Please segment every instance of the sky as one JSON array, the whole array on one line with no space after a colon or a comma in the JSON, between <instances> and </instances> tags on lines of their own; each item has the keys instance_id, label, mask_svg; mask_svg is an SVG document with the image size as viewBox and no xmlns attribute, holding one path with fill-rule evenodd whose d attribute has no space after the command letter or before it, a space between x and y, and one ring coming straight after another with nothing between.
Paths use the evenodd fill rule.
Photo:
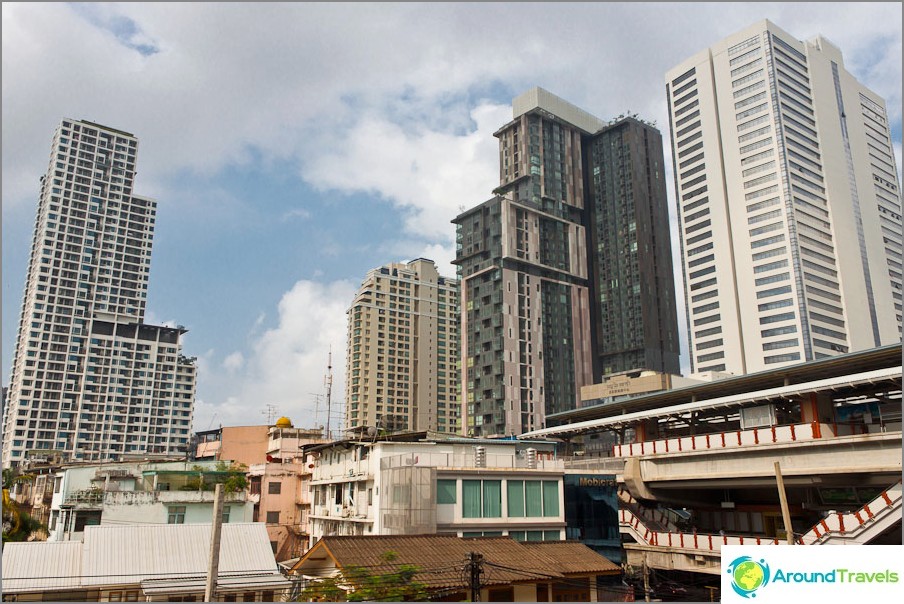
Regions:
<instances>
[{"instance_id":1,"label":"sky","mask_svg":"<svg viewBox=\"0 0 904 604\"><path fill-rule=\"evenodd\" d=\"M847 70L886 101L901 173L902 3L218 3L2 3L2 384L8 384L41 176L46 169L52 133L63 118L90 120L135 134L139 140L135 192L159 202L145 322L188 327L182 352L198 358L199 376L193 430L261 423L283 414L304 428L326 424L328 364L332 365L331 428L341 422L344 394L346 310L369 269L422 257L435 260L442 274L454 278L454 216L490 198L498 179L498 145L491 133L512 119L511 99L537 85L605 120L627 112L657 123L669 148L664 73L679 62L761 19L768 19L801 41L821 34L841 48ZM680 331L685 338L681 282L677 279ZM674 225L673 179L670 168L666 176ZM683 367L688 366L686 339L682 339ZM673 234L673 257L679 258L677 240Z\"/></svg>"}]
</instances>

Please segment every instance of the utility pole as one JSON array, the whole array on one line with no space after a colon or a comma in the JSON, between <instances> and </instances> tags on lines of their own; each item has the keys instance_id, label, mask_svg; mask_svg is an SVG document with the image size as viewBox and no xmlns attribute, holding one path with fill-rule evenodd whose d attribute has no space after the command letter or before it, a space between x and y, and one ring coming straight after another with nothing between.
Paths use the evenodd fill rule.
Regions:
<instances>
[{"instance_id":1,"label":"utility pole","mask_svg":"<svg viewBox=\"0 0 904 604\"><path fill-rule=\"evenodd\" d=\"M789 508L780 467L780 462L776 461L774 465L780 501L783 520L788 545L794 545L794 538Z\"/></svg>"},{"instance_id":2,"label":"utility pole","mask_svg":"<svg viewBox=\"0 0 904 604\"><path fill-rule=\"evenodd\" d=\"M468 568L469 585L471 593L471 601L476 602L480 601L480 577L483 572L483 555L475 552L470 552L468 556L467 568Z\"/></svg>"},{"instance_id":3,"label":"utility pole","mask_svg":"<svg viewBox=\"0 0 904 604\"><path fill-rule=\"evenodd\" d=\"M645 602L651 602L650 596L649 569L647 562L647 554L644 552L642 571L643 572L644 590Z\"/></svg>"},{"instance_id":4,"label":"utility pole","mask_svg":"<svg viewBox=\"0 0 904 604\"><path fill-rule=\"evenodd\" d=\"M223 515L222 511L224 496L222 483L218 483L215 488L213 512L213 517L211 543L207 578L206 582L204 602L210 602L214 601L218 571L221 537L222 519Z\"/></svg>"}]
</instances>

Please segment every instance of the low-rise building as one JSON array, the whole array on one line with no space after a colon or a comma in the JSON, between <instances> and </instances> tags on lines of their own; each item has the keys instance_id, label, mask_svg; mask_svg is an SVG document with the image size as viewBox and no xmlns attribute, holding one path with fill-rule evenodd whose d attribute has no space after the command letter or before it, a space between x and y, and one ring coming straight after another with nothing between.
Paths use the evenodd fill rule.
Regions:
<instances>
[{"instance_id":1,"label":"low-rise building","mask_svg":"<svg viewBox=\"0 0 904 604\"><path fill-rule=\"evenodd\" d=\"M398 573L400 569L415 569L407 584L416 584L433 601L463 601L479 594L479 601L537 602L574 601L633 601L633 591L621 583L622 568L578 542L555 542L521 543L506 537L472 539L446 535L398 535L394 536L327 536L314 545L289 571L300 581L294 594L311 601L318 595L320 586L337 577L340 588L352 593L356 587L342 575L354 569L363 570L367 575L377 577ZM378 600L387 594L367 594ZM379 593L379 587L370 589Z\"/></svg>"},{"instance_id":2,"label":"low-rise building","mask_svg":"<svg viewBox=\"0 0 904 604\"><path fill-rule=\"evenodd\" d=\"M311 453L317 457L311 484L314 500L311 522L311 544L327 535L373 535L448 534L466 537L506 535L520 541L557 541L565 538L564 461L555 456L556 443L551 441L524 441L451 437L433 433L409 433L375 441L359 440L340 441L310 448Z\"/></svg>"},{"instance_id":3,"label":"low-rise building","mask_svg":"<svg viewBox=\"0 0 904 604\"><path fill-rule=\"evenodd\" d=\"M245 491L246 480L244 468L231 466L228 462L175 461L171 462L124 462L95 465L68 466L56 473L48 527L50 541L81 540L86 526L100 525L212 523L215 485L220 482L225 484L223 522L251 522L254 506Z\"/></svg>"},{"instance_id":4,"label":"low-rise building","mask_svg":"<svg viewBox=\"0 0 904 604\"><path fill-rule=\"evenodd\" d=\"M85 529L83 541L6 543L3 549L3 600L23 601L204 601L211 540L211 524L181 525L148 524L123 526L90 526ZM284 601L291 583L280 573L269 545L265 526L255 523L222 525L218 570L213 601Z\"/></svg>"},{"instance_id":5,"label":"low-rise building","mask_svg":"<svg viewBox=\"0 0 904 604\"><path fill-rule=\"evenodd\" d=\"M254 504L254 521L265 522L276 559L280 562L300 556L307 548L310 534L309 519L311 504L310 485L313 465L304 452L304 446L325 443L322 429L295 428L288 418L282 417L270 428L267 433L265 462L251 465L248 472L250 497Z\"/></svg>"},{"instance_id":6,"label":"low-rise building","mask_svg":"<svg viewBox=\"0 0 904 604\"><path fill-rule=\"evenodd\" d=\"M266 444L270 427L266 425L252 425L250 426L221 426L215 429L197 432L192 439L194 446L192 450L194 459L200 461L213 461L228 460L249 465L265 462L266 452Z\"/></svg>"}]
</instances>

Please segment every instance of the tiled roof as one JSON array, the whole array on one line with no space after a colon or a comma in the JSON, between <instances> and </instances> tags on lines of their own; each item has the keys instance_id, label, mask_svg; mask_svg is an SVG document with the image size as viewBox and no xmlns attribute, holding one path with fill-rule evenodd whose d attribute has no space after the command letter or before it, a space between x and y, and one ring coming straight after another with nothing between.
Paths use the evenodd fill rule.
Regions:
<instances>
[{"instance_id":1,"label":"tiled roof","mask_svg":"<svg viewBox=\"0 0 904 604\"><path fill-rule=\"evenodd\" d=\"M599 574L620 573L621 567L603 556L597 553L582 543L571 541L544 541L542 542L525 542L524 545L532 549L537 549L555 560L557 570L565 575L574 574L595 573Z\"/></svg>"},{"instance_id":2,"label":"tiled roof","mask_svg":"<svg viewBox=\"0 0 904 604\"><path fill-rule=\"evenodd\" d=\"M451 535L414 535L410 536L325 536L292 567L295 573L306 574L306 567L322 569L322 564L314 563L327 551L341 568L364 567L373 574L382 574L395 571L401 565L415 565L420 569L414 580L427 584L430 589L467 586L464 570L470 552L483 554L484 572L481 581L483 585L502 585L512 583L562 579L568 574L588 572L608 573L620 571L618 567L583 544L562 542L566 547L536 547L515 541L508 537L499 537L466 539ZM383 556L392 551L396 557L388 563Z\"/></svg>"}]
</instances>

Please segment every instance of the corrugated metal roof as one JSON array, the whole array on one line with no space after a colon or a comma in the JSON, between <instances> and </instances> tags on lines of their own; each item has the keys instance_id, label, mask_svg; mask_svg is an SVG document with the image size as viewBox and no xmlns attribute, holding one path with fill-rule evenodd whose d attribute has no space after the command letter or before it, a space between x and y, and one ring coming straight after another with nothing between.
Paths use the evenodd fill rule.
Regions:
<instances>
[{"instance_id":1,"label":"corrugated metal roof","mask_svg":"<svg viewBox=\"0 0 904 604\"><path fill-rule=\"evenodd\" d=\"M110 577L126 576L131 584L147 579L206 576L209 556L212 524L174 524L169 525L87 526L84 537L83 568L84 585L99 585L112 583ZM264 523L229 523L222 526L218 575L271 572L278 571Z\"/></svg>"},{"instance_id":2,"label":"corrugated metal roof","mask_svg":"<svg viewBox=\"0 0 904 604\"><path fill-rule=\"evenodd\" d=\"M81 542L44 542L15 542L4 544L2 560L2 586L4 593L17 593L40 590L69 590L78 588L81 574Z\"/></svg>"},{"instance_id":3,"label":"corrugated metal roof","mask_svg":"<svg viewBox=\"0 0 904 604\"><path fill-rule=\"evenodd\" d=\"M291 587L291 582L281 575L266 574L267 575L218 578L216 588L218 592L238 591L272 589L276 590L287 589ZM179 594L187 594L205 590L206 584L206 579L181 579L177 580L168 579L164 580L148 580L140 582L144 595Z\"/></svg>"},{"instance_id":4,"label":"corrugated metal roof","mask_svg":"<svg viewBox=\"0 0 904 604\"><path fill-rule=\"evenodd\" d=\"M168 525L151 524L119 526L86 526L83 541L10 543L3 546L3 590L13 593L85 588L106 585L136 585L148 580L168 581L177 583L194 580L203 583L207 572L212 524L178 524ZM279 571L271 548L265 523L234 523L222 525L218 585L242 586L247 579L252 587L264 581L287 587L286 583Z\"/></svg>"}]
</instances>

